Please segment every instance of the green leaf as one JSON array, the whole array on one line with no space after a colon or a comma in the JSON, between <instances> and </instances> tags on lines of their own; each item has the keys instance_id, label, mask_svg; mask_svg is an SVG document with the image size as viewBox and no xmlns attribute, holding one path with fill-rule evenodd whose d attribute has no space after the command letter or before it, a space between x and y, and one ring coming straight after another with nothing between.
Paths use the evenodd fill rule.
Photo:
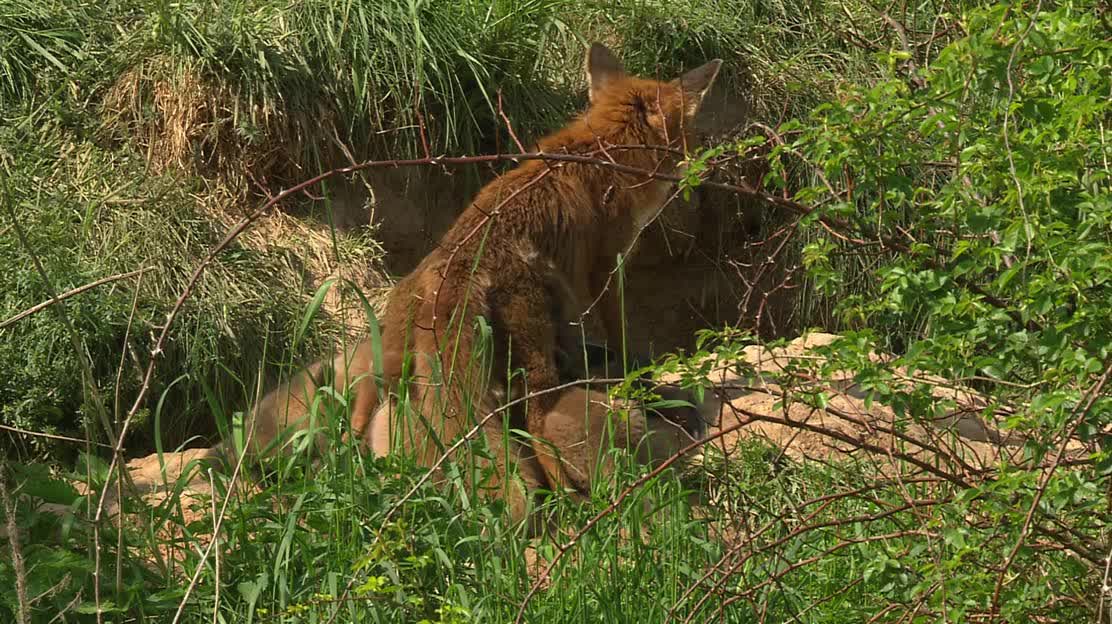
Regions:
<instances>
[{"instance_id":1,"label":"green leaf","mask_svg":"<svg viewBox=\"0 0 1112 624\"><path fill-rule=\"evenodd\" d=\"M295 332L292 344L296 347L301 344L311 322L318 312L323 302L325 297L335 282L335 279L328 279L317 290L309 304Z\"/></svg>"}]
</instances>

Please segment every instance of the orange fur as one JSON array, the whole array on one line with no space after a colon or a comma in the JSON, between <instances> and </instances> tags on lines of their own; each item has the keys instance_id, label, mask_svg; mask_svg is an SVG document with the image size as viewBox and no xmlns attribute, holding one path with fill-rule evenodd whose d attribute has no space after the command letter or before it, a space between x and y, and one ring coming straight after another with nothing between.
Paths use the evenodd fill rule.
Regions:
<instances>
[{"instance_id":1,"label":"orange fur","mask_svg":"<svg viewBox=\"0 0 1112 624\"><path fill-rule=\"evenodd\" d=\"M579 312L600 296L602 322L609 341L621 336L616 290L607 286L618 253L628 253L639 231L662 210L670 185L646 175L626 173L590 164L526 161L484 187L425 259L390 292L384 319L382 378L388 389L408 391L412 414L401 414L391 432L406 450L414 452L422 465L431 466L449 444L513 392L504 379L507 371L523 369L528 392L536 393L559 384L556 355L561 320L554 311L569 307ZM628 76L607 48L595 43L588 53L591 104L584 114L537 144L544 151L595 155L647 171L674 173L680 160L676 153L692 143L693 116L718 71L718 60L667 83ZM364 435L380 400L374 380L368 377L359 385L352 420L353 434ZM556 392L529 397L523 424L511 416L509 425L540 435L545 417L560 399ZM539 459L556 487L574 483L540 440L533 443ZM477 316L485 318L491 327L492 349L481 358L474 331ZM410 357L412 380L405 388L398 387L407 353ZM564 283L577 301L570 305L552 282ZM504 458L495 452L494 466L497 477L506 469ZM655 146L668 149L631 149L616 146ZM503 430L501 419L487 433Z\"/></svg>"}]
</instances>

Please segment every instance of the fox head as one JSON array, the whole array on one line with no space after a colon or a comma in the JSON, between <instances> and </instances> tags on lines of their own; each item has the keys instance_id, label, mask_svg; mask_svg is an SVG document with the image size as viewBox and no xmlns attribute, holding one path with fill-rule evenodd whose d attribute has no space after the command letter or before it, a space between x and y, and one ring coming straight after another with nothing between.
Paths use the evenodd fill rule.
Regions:
<instances>
[{"instance_id":1,"label":"fox head","mask_svg":"<svg viewBox=\"0 0 1112 624\"><path fill-rule=\"evenodd\" d=\"M585 116L588 126L604 139L620 139L625 142L648 145L665 146L686 150L694 143L694 119L706 94L712 86L722 63L720 59L713 60L670 81L658 81L628 75L622 64L610 50L600 43L593 43L586 54L586 69L589 87L590 106ZM615 134L624 134L628 136L611 137Z\"/></svg>"}]
</instances>

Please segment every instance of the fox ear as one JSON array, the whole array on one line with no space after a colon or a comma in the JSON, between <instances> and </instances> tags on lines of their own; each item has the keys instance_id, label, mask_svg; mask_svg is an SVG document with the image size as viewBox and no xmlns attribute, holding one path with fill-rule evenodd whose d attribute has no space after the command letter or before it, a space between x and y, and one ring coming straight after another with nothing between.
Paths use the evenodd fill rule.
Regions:
<instances>
[{"instance_id":1,"label":"fox ear","mask_svg":"<svg viewBox=\"0 0 1112 624\"><path fill-rule=\"evenodd\" d=\"M586 59L586 69L589 86L589 98L594 101L598 93L608 84L626 75L623 65L609 49L601 43L595 42L589 48Z\"/></svg>"},{"instance_id":2,"label":"fox ear","mask_svg":"<svg viewBox=\"0 0 1112 624\"><path fill-rule=\"evenodd\" d=\"M689 71L672 82L683 89L686 111L689 116L694 116L702 104L703 98L713 85L722 63L721 59L715 59L699 67Z\"/></svg>"}]
</instances>

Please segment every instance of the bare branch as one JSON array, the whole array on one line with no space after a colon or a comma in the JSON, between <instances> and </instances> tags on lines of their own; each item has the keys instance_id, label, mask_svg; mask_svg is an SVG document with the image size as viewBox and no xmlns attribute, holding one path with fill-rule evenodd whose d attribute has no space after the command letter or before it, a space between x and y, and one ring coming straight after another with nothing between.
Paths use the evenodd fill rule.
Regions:
<instances>
[{"instance_id":1,"label":"bare branch","mask_svg":"<svg viewBox=\"0 0 1112 624\"><path fill-rule=\"evenodd\" d=\"M8 466L6 460L0 459L0 505L2 505L5 517L5 527L12 558L12 565L15 577L17 602L18 608L15 614L17 624L30 624L30 607L27 595L27 580L20 542L20 535L16 517L16 511L8 487Z\"/></svg>"},{"instance_id":2,"label":"bare branch","mask_svg":"<svg viewBox=\"0 0 1112 624\"><path fill-rule=\"evenodd\" d=\"M105 284L141 275L152 268L144 268L138 270L109 276L70 290L63 293L54 298L44 301L0 322L0 330L45 309L53 304L64 300Z\"/></svg>"}]
</instances>

